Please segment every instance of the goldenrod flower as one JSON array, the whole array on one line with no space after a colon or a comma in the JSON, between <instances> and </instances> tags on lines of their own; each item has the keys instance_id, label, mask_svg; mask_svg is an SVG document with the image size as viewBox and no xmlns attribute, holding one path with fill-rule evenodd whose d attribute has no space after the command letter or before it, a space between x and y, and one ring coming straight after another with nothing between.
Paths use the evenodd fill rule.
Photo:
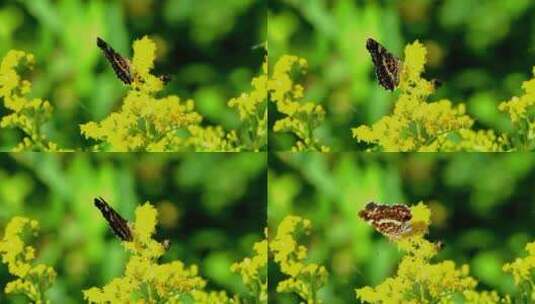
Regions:
<instances>
[{"instance_id":1,"label":"goldenrod flower","mask_svg":"<svg viewBox=\"0 0 535 304\"><path fill-rule=\"evenodd\" d=\"M278 111L286 116L276 121L273 128L274 132L289 132L294 134L298 139L296 143L292 148L293 151L303 151L307 150L324 151L328 151L329 147L319 144L313 133L325 118L325 111L322 106L311 102L299 102L303 97L303 87L299 84L295 84L291 78L290 73L295 66L299 70L304 70L308 64L305 59L289 55L284 55L276 62L271 77L268 81L268 90L270 93L270 98L276 105Z\"/></svg>"},{"instance_id":2,"label":"goldenrod flower","mask_svg":"<svg viewBox=\"0 0 535 304\"><path fill-rule=\"evenodd\" d=\"M111 114L100 122L90 122L80 125L81 132L86 138L96 140L106 144L99 146L114 151L148 151L152 152L193 150L198 151L232 151L251 150L256 151L265 147L267 143L267 109L266 105L267 93L267 64L263 67L264 74L252 80L253 91L232 99L228 103L229 107L238 109L242 124L239 130L226 131L220 126L201 126L202 116L194 110L194 100L181 101L179 97L174 95L160 98L154 96L164 87L161 79L151 74L155 58L156 44L146 36L141 39L135 41L133 45L134 54L132 61L134 80L130 90L125 98L119 111Z\"/></svg>"},{"instance_id":3,"label":"goldenrod flower","mask_svg":"<svg viewBox=\"0 0 535 304\"><path fill-rule=\"evenodd\" d=\"M133 73L135 76L134 81L132 84L133 89L141 91L142 93L149 94L161 91L164 85L163 81L159 77L153 76L150 72L154 66L155 55L156 51L156 44L146 36L138 40L134 41L133 48L134 54L132 60L132 65Z\"/></svg>"},{"instance_id":4,"label":"goldenrod flower","mask_svg":"<svg viewBox=\"0 0 535 304\"><path fill-rule=\"evenodd\" d=\"M267 93L268 87L267 64L267 58L262 67L263 74L254 78L251 83L253 90L249 93L242 93L238 98L233 98L228 102L228 106L232 108L237 108L240 118L243 123L243 127L245 130L242 140L246 146L250 146L252 150L257 151L263 148L267 145Z\"/></svg>"},{"instance_id":5,"label":"goldenrod flower","mask_svg":"<svg viewBox=\"0 0 535 304\"><path fill-rule=\"evenodd\" d=\"M421 203L411 208L412 217L411 224L413 230L411 234L396 241L397 246L406 253L399 265L395 276L387 279L376 287L363 287L356 290L356 297L362 301L368 303L452 303L455 295L463 295L468 303L496 303L500 300L496 293L478 293L475 289L478 282L469 275L469 268L467 264L457 268L453 261L445 261L438 263L432 263L431 259L436 255L438 250L437 246L424 238L430 224L430 210L425 204Z\"/></svg>"},{"instance_id":6,"label":"goldenrod flower","mask_svg":"<svg viewBox=\"0 0 535 304\"><path fill-rule=\"evenodd\" d=\"M158 263L159 258L166 252L162 244L153 239L158 216L157 210L148 202L136 209L135 215L135 221L132 226L134 236L132 242L123 242L124 246L131 254L122 277L116 278L102 288L93 287L83 291L84 297L89 303L188 303L192 299L194 303L207 304L239 304L241 300L237 295L229 296L223 291L205 291L206 282L200 275L196 265L188 266L178 260L167 263ZM256 288L255 303L267 303L267 239L254 244L255 256L234 264L231 268L232 271L240 273L245 285Z\"/></svg>"},{"instance_id":7,"label":"goldenrod flower","mask_svg":"<svg viewBox=\"0 0 535 304\"><path fill-rule=\"evenodd\" d=\"M195 150L201 152L218 151L237 152L241 150L238 147L238 136L234 130L228 133L224 131L222 127L220 126L213 127L213 126L202 127L197 125L190 125L187 129L191 135L183 141L183 145L187 147L195 147Z\"/></svg>"},{"instance_id":8,"label":"goldenrod flower","mask_svg":"<svg viewBox=\"0 0 535 304\"><path fill-rule=\"evenodd\" d=\"M506 135L502 134L498 135L492 130L481 130L475 131L471 129L462 129L457 132L456 137L452 140L445 140L437 141L435 146L430 146L428 152L437 151L439 146L441 151L453 152L462 151L470 151L503 152L503 147L508 146L509 144L509 140Z\"/></svg>"},{"instance_id":9,"label":"goldenrod flower","mask_svg":"<svg viewBox=\"0 0 535 304\"><path fill-rule=\"evenodd\" d=\"M134 241L124 243L126 249L132 253L127 263L124 276L114 280L102 288L94 287L84 291L84 298L91 303L129 303L137 299L142 299L148 303L154 303L165 300L169 303L179 303L180 297L204 288L206 283L198 274L198 268L194 265L187 268L181 261L173 261L169 263L158 264L158 260L165 252L164 246L152 238L157 222L157 210L151 205L147 203L136 209L136 218L133 227Z\"/></svg>"},{"instance_id":10,"label":"goldenrod flower","mask_svg":"<svg viewBox=\"0 0 535 304\"><path fill-rule=\"evenodd\" d=\"M234 263L231 267L231 271L238 272L241 276L243 282L248 289L250 294L260 303L267 303L268 299L267 290L267 273L268 251L268 241L265 239L254 244L253 248L256 254L251 258L247 257L240 262Z\"/></svg>"},{"instance_id":11,"label":"goldenrod flower","mask_svg":"<svg viewBox=\"0 0 535 304\"><path fill-rule=\"evenodd\" d=\"M501 102L498 107L499 110L508 114L514 128L513 141L518 142L516 149L521 150L532 150L534 145L533 141L535 138L535 122L534 118L535 110L534 106L535 104L535 67L533 67L533 71L534 77L527 81L523 82L522 87L524 94L519 97L515 96L508 101Z\"/></svg>"},{"instance_id":12,"label":"goldenrod flower","mask_svg":"<svg viewBox=\"0 0 535 304\"><path fill-rule=\"evenodd\" d=\"M511 303L510 299L507 297L503 299L502 300L496 291L488 291L478 292L473 290L469 290L462 293L467 303L478 304L482 304L505 303Z\"/></svg>"},{"instance_id":13,"label":"goldenrod flower","mask_svg":"<svg viewBox=\"0 0 535 304\"><path fill-rule=\"evenodd\" d=\"M421 78L426 60L426 48L417 41L405 47L405 60L403 65L399 87L401 93L395 104L393 113L382 118L371 126L361 126L352 129L353 137L359 141L371 144L384 151L438 151L459 150L463 148L467 150L478 150L497 149L498 145L491 133L478 133L469 131L475 121L467 115L464 104L454 106L450 101L445 99L429 103L427 99L435 90L434 82ZM456 143L462 139L462 146Z\"/></svg>"},{"instance_id":14,"label":"goldenrod flower","mask_svg":"<svg viewBox=\"0 0 535 304\"><path fill-rule=\"evenodd\" d=\"M5 108L9 110L9 114L3 117L0 121L0 128L20 128L25 134L22 140L13 150L18 151L27 150L31 151L35 150L44 151L59 151L58 146L54 143L48 140L41 130L43 124L50 118L53 108L48 101L37 98L29 99L28 96L31 90L31 82L27 80L22 80L16 69L24 60L26 65L30 67L34 64L34 58L32 54L28 54L22 51L10 50L3 59L0 68L0 98L3 98Z\"/></svg>"},{"instance_id":15,"label":"goldenrod flower","mask_svg":"<svg viewBox=\"0 0 535 304\"><path fill-rule=\"evenodd\" d=\"M130 91L126 97L120 111L112 114L99 123L91 122L81 125L81 131L86 137L108 142L112 151L168 151L179 150L176 146L182 144L178 132L200 123L202 118L199 114L193 111L193 101L181 102L177 96L169 96L161 99L136 91Z\"/></svg>"},{"instance_id":16,"label":"goldenrod flower","mask_svg":"<svg viewBox=\"0 0 535 304\"><path fill-rule=\"evenodd\" d=\"M307 247L298 244L294 237L298 229L302 229L306 233L310 233L311 224L309 220L296 216L286 216L279 225L275 238L269 243L269 249L273 256L273 260L279 265L281 272L290 277L278 283L277 288L277 292L288 292L295 293L308 304L321 303L317 297L317 291L327 282L328 273L325 267L314 263L308 263L305 261L307 257Z\"/></svg>"},{"instance_id":17,"label":"goldenrod flower","mask_svg":"<svg viewBox=\"0 0 535 304\"><path fill-rule=\"evenodd\" d=\"M194 303L199 304L237 304L242 303L236 298L229 298L227 294L223 291L215 292L216 291L208 292L200 290L196 290L191 293ZM176 302L179 303L181 302Z\"/></svg>"},{"instance_id":18,"label":"goldenrod flower","mask_svg":"<svg viewBox=\"0 0 535 304\"><path fill-rule=\"evenodd\" d=\"M526 298L529 298L531 302L535 301L535 286L533 278L533 272L535 268L535 242L531 242L525 245L525 249L528 253L528 256L521 258L516 258L513 262L504 264L502 268L504 272L512 273L514 280L516 286L528 286L527 291L523 293L527 293Z\"/></svg>"},{"instance_id":19,"label":"goldenrod flower","mask_svg":"<svg viewBox=\"0 0 535 304\"><path fill-rule=\"evenodd\" d=\"M17 279L8 283L4 289L6 294L10 294L17 293L24 294L34 303L50 303L45 298L44 293L52 284L56 277L56 273L52 267L42 264L31 264L35 257L35 249L30 246L25 246L24 242L20 235L27 230L37 233L38 229L38 225L37 221L18 216L11 219L6 227L4 236L0 243L0 253L3 263L7 264L9 273L17 277Z\"/></svg>"}]
</instances>

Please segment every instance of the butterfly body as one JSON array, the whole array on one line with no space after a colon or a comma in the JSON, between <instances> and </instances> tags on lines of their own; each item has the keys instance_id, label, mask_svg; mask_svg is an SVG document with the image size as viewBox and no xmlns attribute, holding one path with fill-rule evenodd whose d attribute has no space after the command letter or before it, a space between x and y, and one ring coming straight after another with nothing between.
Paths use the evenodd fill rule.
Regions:
<instances>
[{"instance_id":1,"label":"butterfly body","mask_svg":"<svg viewBox=\"0 0 535 304\"><path fill-rule=\"evenodd\" d=\"M382 86L387 90L393 91L399 84L400 78L400 73L402 65L402 61L384 48L380 43L371 38L367 38L366 47L370 54L375 67L375 72L378 80L381 86Z\"/></svg>"},{"instance_id":2,"label":"butterfly body","mask_svg":"<svg viewBox=\"0 0 535 304\"><path fill-rule=\"evenodd\" d=\"M371 224L376 230L390 239L398 239L412 231L411 221L412 217L411 211L408 206L401 204L390 205L380 204L373 202L369 202L365 207L365 208L358 213L359 217Z\"/></svg>"},{"instance_id":3,"label":"butterfly body","mask_svg":"<svg viewBox=\"0 0 535 304\"><path fill-rule=\"evenodd\" d=\"M123 241L133 241L133 235L127 221L120 215L101 197L94 198L94 204L100 211L108 223L110 227L116 236Z\"/></svg>"}]
</instances>

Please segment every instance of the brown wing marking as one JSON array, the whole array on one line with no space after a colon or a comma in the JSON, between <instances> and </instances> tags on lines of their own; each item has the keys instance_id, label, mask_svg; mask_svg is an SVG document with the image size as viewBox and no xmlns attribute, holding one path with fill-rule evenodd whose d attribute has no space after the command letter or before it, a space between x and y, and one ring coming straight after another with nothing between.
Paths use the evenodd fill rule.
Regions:
<instances>
[{"instance_id":1,"label":"brown wing marking","mask_svg":"<svg viewBox=\"0 0 535 304\"><path fill-rule=\"evenodd\" d=\"M366 46L372 58L374 65L375 69L375 73L379 82L381 86L388 90L393 91L399 83L400 65L401 67L402 63L399 59L389 52L380 44L370 37L367 41Z\"/></svg>"}]
</instances>

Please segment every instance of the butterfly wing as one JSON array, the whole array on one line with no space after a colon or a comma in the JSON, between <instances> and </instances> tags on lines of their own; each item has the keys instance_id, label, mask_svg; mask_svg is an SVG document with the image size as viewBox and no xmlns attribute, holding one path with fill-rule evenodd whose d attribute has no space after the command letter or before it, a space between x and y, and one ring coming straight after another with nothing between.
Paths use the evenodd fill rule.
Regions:
<instances>
[{"instance_id":1,"label":"butterfly wing","mask_svg":"<svg viewBox=\"0 0 535 304\"><path fill-rule=\"evenodd\" d=\"M109 63L110 63L117 77L123 82L128 85L133 82L133 76L130 68L130 64L128 60L123 57L119 54L101 38L97 36L97 46L101 49Z\"/></svg>"},{"instance_id":2,"label":"butterfly wing","mask_svg":"<svg viewBox=\"0 0 535 304\"><path fill-rule=\"evenodd\" d=\"M126 220L113 209L109 205L103 198L98 197L93 200L95 205L99 209L103 216L105 218L115 235L123 241L132 241L133 239L132 232Z\"/></svg>"},{"instance_id":3,"label":"butterfly wing","mask_svg":"<svg viewBox=\"0 0 535 304\"><path fill-rule=\"evenodd\" d=\"M411 210L408 206L400 204L392 205L377 204L373 202L369 202L365 208L358 213L359 217L371 224L376 230L390 239L398 239L403 235L412 231L412 227L410 221L412 218Z\"/></svg>"},{"instance_id":4,"label":"butterfly wing","mask_svg":"<svg viewBox=\"0 0 535 304\"><path fill-rule=\"evenodd\" d=\"M393 91L399 83L399 77L401 64L401 61L392 54L386 50L383 46L373 39L369 38L367 41L366 46L372 58L375 68L375 72L379 82L384 88L388 90Z\"/></svg>"}]
</instances>

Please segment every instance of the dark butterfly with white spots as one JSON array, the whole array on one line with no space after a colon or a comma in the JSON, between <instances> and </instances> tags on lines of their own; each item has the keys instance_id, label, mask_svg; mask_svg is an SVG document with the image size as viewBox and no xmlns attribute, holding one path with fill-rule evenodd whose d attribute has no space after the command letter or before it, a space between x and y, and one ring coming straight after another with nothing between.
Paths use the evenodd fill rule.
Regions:
<instances>
[{"instance_id":1,"label":"dark butterfly with white spots","mask_svg":"<svg viewBox=\"0 0 535 304\"><path fill-rule=\"evenodd\" d=\"M375 67L375 72L380 85L384 87L387 90L393 91L399 84L401 71L403 67L403 62L383 47L382 45L372 38L367 38L366 47L370 54ZM431 82L435 89L442 86L442 81L437 79L432 79Z\"/></svg>"},{"instance_id":2,"label":"dark butterfly with white spots","mask_svg":"<svg viewBox=\"0 0 535 304\"><path fill-rule=\"evenodd\" d=\"M110 63L116 75L121 81L127 85L130 85L134 80L135 75L134 75L132 70L130 61L122 56L118 53L107 43L99 37L97 37L97 46L101 49L109 63ZM163 75L159 77L161 81L166 84L172 79L167 75Z\"/></svg>"},{"instance_id":3,"label":"dark butterfly with white spots","mask_svg":"<svg viewBox=\"0 0 535 304\"><path fill-rule=\"evenodd\" d=\"M393 91L399 84L400 76L401 69L403 64L401 60L388 51L380 44L372 38L368 38L366 43L366 47L370 54L375 67L375 72L379 82L381 86L382 86L387 90Z\"/></svg>"},{"instance_id":4,"label":"dark butterfly with white spots","mask_svg":"<svg viewBox=\"0 0 535 304\"><path fill-rule=\"evenodd\" d=\"M103 198L99 197L94 199L94 204L100 211L108 223L110 227L116 236L123 241L127 241L129 242L133 240L133 234L128 224L128 222L111 207L109 205Z\"/></svg>"},{"instance_id":5,"label":"dark butterfly with white spots","mask_svg":"<svg viewBox=\"0 0 535 304\"><path fill-rule=\"evenodd\" d=\"M129 242L133 241L133 233L127 221L119 214L101 197L94 198L94 204L100 211L110 227L114 233L120 240ZM166 239L160 243L167 250L170 246L170 241Z\"/></svg>"}]
</instances>

